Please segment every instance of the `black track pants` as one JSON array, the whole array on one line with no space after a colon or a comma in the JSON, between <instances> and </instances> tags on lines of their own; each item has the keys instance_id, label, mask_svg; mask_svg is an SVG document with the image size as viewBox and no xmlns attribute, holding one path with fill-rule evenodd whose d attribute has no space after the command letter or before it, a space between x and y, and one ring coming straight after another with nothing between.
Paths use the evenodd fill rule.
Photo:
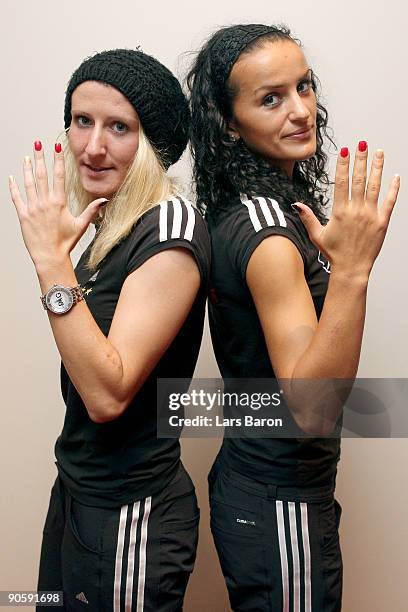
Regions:
<instances>
[{"instance_id":1,"label":"black track pants","mask_svg":"<svg viewBox=\"0 0 408 612\"><path fill-rule=\"evenodd\" d=\"M37 611L57 610L99 612L174 612L182 610L183 600L188 580L194 565L198 536L199 511L194 490L190 479L182 466L176 476L166 489L157 494L116 509L97 508L83 505L72 498L58 477L54 484L44 530L39 575L38 590L59 590L64 592L64 607L54 608L37 606Z\"/></svg>"},{"instance_id":2,"label":"black track pants","mask_svg":"<svg viewBox=\"0 0 408 612\"><path fill-rule=\"evenodd\" d=\"M211 528L228 591L233 612L339 612L341 608L342 584L342 562L338 532L341 508L333 496L333 488L297 489L262 484L245 477L216 463L209 475L211 514Z\"/></svg>"}]
</instances>

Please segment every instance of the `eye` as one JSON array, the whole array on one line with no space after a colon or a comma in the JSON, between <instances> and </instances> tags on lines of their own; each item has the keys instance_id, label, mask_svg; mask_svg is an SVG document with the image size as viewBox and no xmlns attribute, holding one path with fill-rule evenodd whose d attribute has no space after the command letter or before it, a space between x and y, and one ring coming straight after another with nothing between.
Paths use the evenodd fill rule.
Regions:
<instances>
[{"instance_id":1,"label":"eye","mask_svg":"<svg viewBox=\"0 0 408 612\"><path fill-rule=\"evenodd\" d=\"M308 91L312 88L312 81L309 79L305 79L299 83L297 89L299 93L304 93Z\"/></svg>"},{"instance_id":2,"label":"eye","mask_svg":"<svg viewBox=\"0 0 408 612\"><path fill-rule=\"evenodd\" d=\"M90 119L84 116L80 115L79 115L75 117L75 121L78 126L80 127L84 127L90 125Z\"/></svg>"},{"instance_id":3,"label":"eye","mask_svg":"<svg viewBox=\"0 0 408 612\"><path fill-rule=\"evenodd\" d=\"M263 105L269 107L273 107L278 105L280 101L280 97L276 94L268 94L263 100Z\"/></svg>"},{"instance_id":4,"label":"eye","mask_svg":"<svg viewBox=\"0 0 408 612\"><path fill-rule=\"evenodd\" d=\"M124 133L128 131L128 127L125 123L118 121L116 121L113 125L113 130L118 133Z\"/></svg>"}]
</instances>

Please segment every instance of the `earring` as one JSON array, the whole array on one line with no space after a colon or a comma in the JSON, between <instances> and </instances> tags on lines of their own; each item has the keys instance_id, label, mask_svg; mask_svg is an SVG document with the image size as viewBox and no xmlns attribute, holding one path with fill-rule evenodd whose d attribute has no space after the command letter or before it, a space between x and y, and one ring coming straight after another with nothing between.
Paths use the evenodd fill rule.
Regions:
<instances>
[{"instance_id":1,"label":"earring","mask_svg":"<svg viewBox=\"0 0 408 612\"><path fill-rule=\"evenodd\" d=\"M238 142L239 138L236 136L232 134L230 134L229 137L230 137L230 141L233 143L234 143Z\"/></svg>"}]
</instances>

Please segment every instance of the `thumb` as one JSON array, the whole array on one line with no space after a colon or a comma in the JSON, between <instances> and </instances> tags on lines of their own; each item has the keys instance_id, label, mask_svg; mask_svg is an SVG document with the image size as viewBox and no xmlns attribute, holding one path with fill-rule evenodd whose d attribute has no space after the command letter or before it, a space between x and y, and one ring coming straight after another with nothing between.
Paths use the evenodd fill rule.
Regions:
<instances>
[{"instance_id":1,"label":"thumb","mask_svg":"<svg viewBox=\"0 0 408 612\"><path fill-rule=\"evenodd\" d=\"M108 198L98 198L90 203L87 207L77 218L77 222L83 231L85 231L96 215L100 210L102 206L108 202Z\"/></svg>"},{"instance_id":2,"label":"thumb","mask_svg":"<svg viewBox=\"0 0 408 612\"><path fill-rule=\"evenodd\" d=\"M297 202L292 204L292 208L298 213L299 217L304 225L312 242L318 241L320 235L324 227L320 222L313 212L310 207L301 202Z\"/></svg>"}]
</instances>

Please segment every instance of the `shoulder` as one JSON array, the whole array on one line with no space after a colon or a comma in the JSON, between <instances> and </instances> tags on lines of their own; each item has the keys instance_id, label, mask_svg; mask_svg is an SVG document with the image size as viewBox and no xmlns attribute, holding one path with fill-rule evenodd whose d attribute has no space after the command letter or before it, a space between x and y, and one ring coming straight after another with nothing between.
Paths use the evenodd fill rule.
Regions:
<instances>
[{"instance_id":1,"label":"shoulder","mask_svg":"<svg viewBox=\"0 0 408 612\"><path fill-rule=\"evenodd\" d=\"M135 269L156 253L170 248L179 247L186 248L192 253L196 260L203 278L207 277L210 259L210 243L207 228L204 220L199 212L187 198L176 196L158 203L143 214L135 225L129 238L128 265L128 274Z\"/></svg>"},{"instance_id":2,"label":"shoulder","mask_svg":"<svg viewBox=\"0 0 408 612\"><path fill-rule=\"evenodd\" d=\"M189 242L199 239L208 239L208 234L206 225L204 220L197 208L187 199L181 196L177 196L167 200L160 202L144 213L135 228L136 233L151 232L156 238L158 242L164 242L174 240L185 240Z\"/></svg>"},{"instance_id":3,"label":"shoulder","mask_svg":"<svg viewBox=\"0 0 408 612\"><path fill-rule=\"evenodd\" d=\"M244 278L249 260L256 249L266 237L273 235L279 235L287 238L296 246L304 261L306 260L307 246L302 228L302 224L296 212L290 212L280 204L279 200L272 197L253 196L249 197L245 194L240 194L240 196L220 219L215 229L214 234L215 241L220 240L226 242L230 258L233 263L240 271Z\"/></svg>"},{"instance_id":4,"label":"shoulder","mask_svg":"<svg viewBox=\"0 0 408 612\"><path fill-rule=\"evenodd\" d=\"M279 199L268 197L249 197L245 194L241 194L240 200L241 204L241 222L246 224L250 232L255 233L271 228L275 228L279 231L281 229L291 231L295 233L299 233L298 221L295 213L288 212L279 202Z\"/></svg>"},{"instance_id":5,"label":"shoulder","mask_svg":"<svg viewBox=\"0 0 408 612\"><path fill-rule=\"evenodd\" d=\"M289 211L279 203L279 198L255 196L248 196L242 193L234 200L226 211L222 214L214 225L215 229L220 228L222 232L228 225L232 235L238 229L244 230L249 237L265 230L280 232L281 230L291 232L298 236L301 241L303 238L303 233L302 224L298 216L295 212Z\"/></svg>"}]
</instances>

